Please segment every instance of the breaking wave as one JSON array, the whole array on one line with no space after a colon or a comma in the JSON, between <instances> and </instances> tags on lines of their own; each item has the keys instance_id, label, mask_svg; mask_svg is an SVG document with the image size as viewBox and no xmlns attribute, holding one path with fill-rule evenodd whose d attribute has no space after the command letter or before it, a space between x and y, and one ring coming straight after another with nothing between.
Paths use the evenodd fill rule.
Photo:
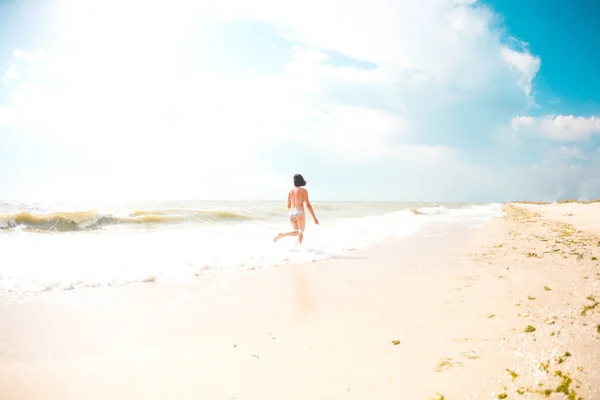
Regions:
<instances>
[{"instance_id":1,"label":"breaking wave","mask_svg":"<svg viewBox=\"0 0 600 400\"><path fill-rule=\"evenodd\" d=\"M498 204L485 205L414 203L353 203L313 204L321 223L317 226L308 221L305 240L299 249L292 240L271 241L277 233L290 229L285 203L265 202L190 202L158 202L130 203L114 205L80 205L54 204L0 203L0 242L3 252L0 268L0 299L48 290L67 290L99 286L118 286L136 282L159 282L188 281L200 276L328 259L391 238L400 238L417 232L440 235L477 226L502 212Z\"/></svg>"},{"instance_id":2,"label":"breaking wave","mask_svg":"<svg viewBox=\"0 0 600 400\"><path fill-rule=\"evenodd\" d=\"M92 210L87 211L67 212L60 212L37 214L27 211L16 213L0 214L0 229L7 229L19 227L29 230L64 232L99 228L108 225L133 224L148 224L152 225L165 224L174 224L190 222L208 222L245 221L253 218L232 211L212 210L137 210L125 216L117 216L109 214L102 214Z\"/></svg>"}]
</instances>

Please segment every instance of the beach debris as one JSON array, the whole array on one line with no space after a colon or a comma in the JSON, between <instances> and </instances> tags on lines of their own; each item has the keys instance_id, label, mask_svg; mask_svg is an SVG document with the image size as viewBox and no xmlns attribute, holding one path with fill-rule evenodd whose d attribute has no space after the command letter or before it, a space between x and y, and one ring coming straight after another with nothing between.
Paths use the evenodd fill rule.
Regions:
<instances>
[{"instance_id":1,"label":"beach debris","mask_svg":"<svg viewBox=\"0 0 600 400\"><path fill-rule=\"evenodd\" d=\"M480 357L475 350L471 350L468 352L462 352L461 355L469 359L477 359Z\"/></svg>"},{"instance_id":2,"label":"beach debris","mask_svg":"<svg viewBox=\"0 0 600 400\"><path fill-rule=\"evenodd\" d=\"M547 291L551 291L552 289L547 286L544 286L544 290Z\"/></svg>"},{"instance_id":3,"label":"beach debris","mask_svg":"<svg viewBox=\"0 0 600 400\"><path fill-rule=\"evenodd\" d=\"M557 364L561 364L567 359L565 358L571 357L571 353L567 352L565 352L563 356L559 356L557 359Z\"/></svg>"},{"instance_id":4,"label":"beach debris","mask_svg":"<svg viewBox=\"0 0 600 400\"><path fill-rule=\"evenodd\" d=\"M498 399L506 399L508 397L506 393L501 393L497 395Z\"/></svg>"},{"instance_id":5,"label":"beach debris","mask_svg":"<svg viewBox=\"0 0 600 400\"><path fill-rule=\"evenodd\" d=\"M464 363L451 359L453 358L446 357L448 358L443 358L439 360L434 369L435 371L440 372L451 368L456 366L460 367L464 367Z\"/></svg>"},{"instance_id":6,"label":"beach debris","mask_svg":"<svg viewBox=\"0 0 600 400\"><path fill-rule=\"evenodd\" d=\"M506 369L506 370L511 376L513 382L519 375L515 372L509 369Z\"/></svg>"},{"instance_id":7,"label":"beach debris","mask_svg":"<svg viewBox=\"0 0 600 400\"><path fill-rule=\"evenodd\" d=\"M233 345L233 348L236 348L237 347L237 343Z\"/></svg>"},{"instance_id":8,"label":"beach debris","mask_svg":"<svg viewBox=\"0 0 600 400\"><path fill-rule=\"evenodd\" d=\"M436 392L437 398L431 398L428 400L445 400L445 396L441 394Z\"/></svg>"},{"instance_id":9,"label":"beach debris","mask_svg":"<svg viewBox=\"0 0 600 400\"><path fill-rule=\"evenodd\" d=\"M467 342L471 340L471 338L456 338L458 339L453 339L454 342L461 343Z\"/></svg>"},{"instance_id":10,"label":"beach debris","mask_svg":"<svg viewBox=\"0 0 600 400\"><path fill-rule=\"evenodd\" d=\"M562 381L555 390L555 392L560 393L567 395L569 399L576 399L577 397L576 392L569 387L573 381L569 375L565 374L560 371L555 371L555 375L562 378Z\"/></svg>"},{"instance_id":11,"label":"beach debris","mask_svg":"<svg viewBox=\"0 0 600 400\"><path fill-rule=\"evenodd\" d=\"M391 343L396 346L396 345L400 345L401 344L400 340L392 340L392 341Z\"/></svg>"},{"instance_id":12,"label":"beach debris","mask_svg":"<svg viewBox=\"0 0 600 400\"><path fill-rule=\"evenodd\" d=\"M254 354L252 354L253 357L257 359L261 358L257 355L255 354Z\"/></svg>"},{"instance_id":13,"label":"beach debris","mask_svg":"<svg viewBox=\"0 0 600 400\"><path fill-rule=\"evenodd\" d=\"M595 299L595 297L590 295L586 299L593 303L591 304L585 305L583 309L580 314L583 316L586 316L588 312L594 310L600 303L599 301Z\"/></svg>"},{"instance_id":14,"label":"beach debris","mask_svg":"<svg viewBox=\"0 0 600 400\"><path fill-rule=\"evenodd\" d=\"M600 325L597 325L596 329L598 334L600 334Z\"/></svg>"},{"instance_id":15,"label":"beach debris","mask_svg":"<svg viewBox=\"0 0 600 400\"><path fill-rule=\"evenodd\" d=\"M539 258L538 254L533 252L528 252L527 255L527 257L534 257Z\"/></svg>"},{"instance_id":16,"label":"beach debris","mask_svg":"<svg viewBox=\"0 0 600 400\"><path fill-rule=\"evenodd\" d=\"M543 386L547 386L540 382L537 390L529 389L526 391L543 395L546 397L550 397L553 393L564 394L568 400L582 400L582 398L578 396L575 389L571 388L571 384L573 383L573 378L567 374L560 370L555 370L552 376L560 378L558 385L554 389L548 388L543 389ZM550 361L540 363L540 368L546 372L549 372ZM572 355L566 351L564 357L569 357ZM577 367L577 371L582 372L584 368L580 367ZM559 364L562 363L561 358L558 358ZM517 393L524 394L525 390ZM575 387L579 389L579 386Z\"/></svg>"},{"instance_id":17,"label":"beach debris","mask_svg":"<svg viewBox=\"0 0 600 400\"><path fill-rule=\"evenodd\" d=\"M597 257L596 256L592 256L591 259L592 261L596 261L597 259Z\"/></svg>"},{"instance_id":18,"label":"beach debris","mask_svg":"<svg viewBox=\"0 0 600 400\"><path fill-rule=\"evenodd\" d=\"M571 384L573 383L573 378L567 374L559 370L554 371L554 376L562 379L555 389L549 389L534 391L547 397L551 396L552 393L557 393L564 394L568 400L584 400L578 396L575 389L571 388ZM579 386L576 387L579 388Z\"/></svg>"},{"instance_id":19,"label":"beach debris","mask_svg":"<svg viewBox=\"0 0 600 400\"><path fill-rule=\"evenodd\" d=\"M531 296L528 296L528 300L536 300L536 298Z\"/></svg>"},{"instance_id":20,"label":"beach debris","mask_svg":"<svg viewBox=\"0 0 600 400\"><path fill-rule=\"evenodd\" d=\"M524 332L526 333L530 333L536 331L536 328L530 325L529 325L525 328Z\"/></svg>"},{"instance_id":21,"label":"beach debris","mask_svg":"<svg viewBox=\"0 0 600 400\"><path fill-rule=\"evenodd\" d=\"M496 317L496 314L492 314L494 313L490 314L486 317L486 318L490 319Z\"/></svg>"}]
</instances>

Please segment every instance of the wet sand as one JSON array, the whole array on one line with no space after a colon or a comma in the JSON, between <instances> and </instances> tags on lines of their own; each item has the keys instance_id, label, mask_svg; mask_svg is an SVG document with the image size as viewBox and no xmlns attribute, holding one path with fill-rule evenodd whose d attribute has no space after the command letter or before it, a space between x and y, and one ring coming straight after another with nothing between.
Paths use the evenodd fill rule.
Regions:
<instances>
[{"instance_id":1,"label":"wet sand","mask_svg":"<svg viewBox=\"0 0 600 400\"><path fill-rule=\"evenodd\" d=\"M414 237L381 243L368 249L348 253L345 257L311 264L280 267L255 273L202 279L186 286L158 283L46 293L14 303L0 305L0 399L395 399L444 399L549 398L600 399L600 298L600 237L593 230L600 215L597 205L570 204L562 206L507 205L505 215L472 232L439 237Z\"/></svg>"}]
</instances>

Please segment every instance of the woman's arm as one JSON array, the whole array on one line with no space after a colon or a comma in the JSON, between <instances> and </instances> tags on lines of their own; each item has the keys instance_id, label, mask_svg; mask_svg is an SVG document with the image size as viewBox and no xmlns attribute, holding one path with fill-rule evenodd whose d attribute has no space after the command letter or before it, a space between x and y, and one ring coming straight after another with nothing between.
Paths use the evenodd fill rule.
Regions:
<instances>
[{"instance_id":1,"label":"woman's arm","mask_svg":"<svg viewBox=\"0 0 600 400\"><path fill-rule=\"evenodd\" d=\"M316 217L309 199L308 192L305 188L304 199L306 203L307 208L311 214L313 218L315 224L319 224L319 222L317 218Z\"/></svg>"},{"instance_id":2,"label":"woman's arm","mask_svg":"<svg viewBox=\"0 0 600 400\"><path fill-rule=\"evenodd\" d=\"M290 209L291 207L291 192L288 192L287 204L287 208Z\"/></svg>"}]
</instances>

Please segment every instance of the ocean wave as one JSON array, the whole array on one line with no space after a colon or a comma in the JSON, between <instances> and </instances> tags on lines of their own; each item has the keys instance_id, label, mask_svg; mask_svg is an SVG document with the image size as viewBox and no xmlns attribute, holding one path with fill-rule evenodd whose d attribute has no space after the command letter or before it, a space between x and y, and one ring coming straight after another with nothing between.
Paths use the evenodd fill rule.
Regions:
<instances>
[{"instance_id":1,"label":"ocean wave","mask_svg":"<svg viewBox=\"0 0 600 400\"><path fill-rule=\"evenodd\" d=\"M154 226L193 223L209 223L238 222L286 217L287 209L270 207L266 209L258 207L244 209L243 213L237 210L215 209L171 208L138 208L107 213L103 213L93 209L84 211L65 211L45 212L27 207L18 211L0 213L0 230L16 228L27 231L40 232L64 232L94 230L109 226L126 225L132 226L139 225ZM445 207L437 205L410 209L416 215L433 216L443 214L447 211ZM320 205L319 212L326 212L343 208L342 206ZM409 209L400 207L395 212L406 213ZM351 214L358 211L350 209ZM386 215L385 211L381 215Z\"/></svg>"},{"instance_id":2,"label":"ocean wave","mask_svg":"<svg viewBox=\"0 0 600 400\"><path fill-rule=\"evenodd\" d=\"M290 229L285 204L277 208L271 203L257 203L242 204L191 204L185 207L138 204L98 210L47 213L27 210L23 207L16 213L0 213L0 225L9 229L0 233L4 253L0 268L0 298L51 290L69 290L99 286L117 286L138 282L187 282L200 276L231 273L242 270L265 268L292 263L306 263L340 256L351 250L361 249L380 241L414 234L437 235L449 234L480 225L484 221L501 213L501 205L463 205L458 208L422 203L372 204L370 209L364 204L339 205L346 213L332 212L328 214L319 208L316 213L322 221L320 225L307 224L307 232L302 246L296 247L293 240L271 241L278 232ZM21 231L48 232L70 230L81 232L70 234L21 234ZM127 224L125 229L91 230L111 224ZM198 220L201 224L183 225L178 222ZM152 229L138 229L135 224L148 224ZM229 221L245 221L249 219L254 223L225 223ZM56 210L64 210L69 206L61 205ZM357 210L364 210L363 215L355 215ZM272 213L277 213L277 217L268 217Z\"/></svg>"},{"instance_id":3,"label":"ocean wave","mask_svg":"<svg viewBox=\"0 0 600 400\"><path fill-rule=\"evenodd\" d=\"M201 210L171 209L142 210L138 209L129 214L127 218L120 218L120 220L133 223L144 222L191 222L214 221L219 221L234 220L241 221L250 220L255 218L236 212L228 210Z\"/></svg>"},{"instance_id":4,"label":"ocean wave","mask_svg":"<svg viewBox=\"0 0 600 400\"><path fill-rule=\"evenodd\" d=\"M413 214L417 215L432 216L443 214L447 212L447 211L446 207L437 205L436 205L429 207L411 208L410 210Z\"/></svg>"},{"instance_id":5,"label":"ocean wave","mask_svg":"<svg viewBox=\"0 0 600 400\"><path fill-rule=\"evenodd\" d=\"M101 214L94 210L87 211L61 212L38 214L26 211L16 213L0 214L0 229L7 229L21 227L27 230L38 231L49 231L62 232L95 229L108 225L133 224L173 224L191 222L247 221L253 218L239 213L225 210L137 210L125 216L117 216L110 214Z\"/></svg>"}]
</instances>

